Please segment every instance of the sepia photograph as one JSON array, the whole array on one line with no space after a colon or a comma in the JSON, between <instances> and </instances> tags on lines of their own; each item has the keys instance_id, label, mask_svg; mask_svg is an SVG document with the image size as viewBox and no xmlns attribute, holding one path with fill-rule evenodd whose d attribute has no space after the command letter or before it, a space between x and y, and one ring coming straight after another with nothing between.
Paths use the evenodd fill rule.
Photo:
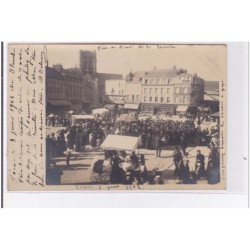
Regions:
<instances>
[{"instance_id":1,"label":"sepia photograph","mask_svg":"<svg viewBox=\"0 0 250 250\"><path fill-rule=\"evenodd\" d=\"M221 113L225 107L225 99L220 94L221 89L225 91L226 71L226 45L184 45L116 44L49 44L45 46L46 62L46 185L89 185L97 188L101 185L118 185L122 189L126 189L130 186L134 186L144 189L196 189L225 188L225 181L222 177L220 144L221 140L220 132L221 126L220 121Z\"/></svg>"}]
</instances>

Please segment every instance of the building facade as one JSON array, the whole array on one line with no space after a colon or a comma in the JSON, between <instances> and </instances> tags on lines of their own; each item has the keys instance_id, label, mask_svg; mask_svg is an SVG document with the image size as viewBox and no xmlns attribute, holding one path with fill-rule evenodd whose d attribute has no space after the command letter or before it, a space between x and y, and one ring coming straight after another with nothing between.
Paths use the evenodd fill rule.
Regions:
<instances>
[{"instance_id":1,"label":"building facade","mask_svg":"<svg viewBox=\"0 0 250 250\"><path fill-rule=\"evenodd\" d=\"M46 88L47 112L58 113L72 110L76 112L86 111L103 106L106 102L105 93L105 85L107 80L112 79L121 79L122 75L118 74L100 73L96 71L96 51L86 51L81 50L79 53L79 67L65 69L61 64L53 65L53 67L46 67Z\"/></svg>"},{"instance_id":2,"label":"building facade","mask_svg":"<svg viewBox=\"0 0 250 250\"><path fill-rule=\"evenodd\" d=\"M47 107L46 105L47 112L52 113L62 113L66 111L72 110L78 112L89 109L92 105L94 89L94 86L91 81L90 83L87 78L82 76L76 69L71 69L65 70L60 63L51 67L46 67L46 99Z\"/></svg>"},{"instance_id":3,"label":"building facade","mask_svg":"<svg viewBox=\"0 0 250 250\"><path fill-rule=\"evenodd\" d=\"M129 73L121 86L120 81L108 81L106 87L106 95L111 96L114 98L122 93L125 100L126 104L140 104L141 112L156 114L175 114L180 111L187 111L187 109L201 104L204 99L204 80L197 76L197 74L191 75L185 70L174 67L171 69L158 70L156 69L148 71Z\"/></svg>"},{"instance_id":4,"label":"building facade","mask_svg":"<svg viewBox=\"0 0 250 250\"><path fill-rule=\"evenodd\" d=\"M179 110L186 111L189 107L198 105L203 102L204 96L204 80L200 78L195 74L194 75L190 74L185 70L174 67L173 69L161 70L154 70L146 72L141 76L142 96L141 102L142 104L142 111L143 111L155 114L175 114Z\"/></svg>"}]
</instances>

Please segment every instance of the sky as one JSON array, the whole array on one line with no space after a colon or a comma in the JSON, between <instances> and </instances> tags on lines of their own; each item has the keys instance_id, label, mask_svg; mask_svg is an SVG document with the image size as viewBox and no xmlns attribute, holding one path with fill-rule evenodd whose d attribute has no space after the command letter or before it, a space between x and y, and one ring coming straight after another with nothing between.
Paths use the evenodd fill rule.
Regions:
<instances>
[{"instance_id":1,"label":"sky","mask_svg":"<svg viewBox=\"0 0 250 250\"><path fill-rule=\"evenodd\" d=\"M144 45L140 45L136 44L132 45L118 44L88 44L46 44L47 54L49 62L49 66L53 66L53 64L61 63L66 68L79 66L79 50L85 50L96 51L97 59L97 72L102 73L117 73L126 75L131 71L144 71L154 69L169 69L175 66L178 68L186 69L190 73L196 73L205 80L210 81L217 81L226 80L226 46L222 45Z\"/></svg>"}]
</instances>

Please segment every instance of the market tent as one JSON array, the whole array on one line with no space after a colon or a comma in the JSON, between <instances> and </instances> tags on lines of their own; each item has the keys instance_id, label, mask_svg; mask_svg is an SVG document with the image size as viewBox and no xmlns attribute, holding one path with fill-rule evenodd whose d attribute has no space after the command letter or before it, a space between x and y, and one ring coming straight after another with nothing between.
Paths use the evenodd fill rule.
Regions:
<instances>
[{"instance_id":1,"label":"market tent","mask_svg":"<svg viewBox=\"0 0 250 250\"><path fill-rule=\"evenodd\" d=\"M188 106L178 106L176 110L178 112L186 112L188 108Z\"/></svg>"},{"instance_id":2,"label":"market tent","mask_svg":"<svg viewBox=\"0 0 250 250\"><path fill-rule=\"evenodd\" d=\"M211 117L219 118L220 114L219 116L219 112L216 112L212 114L211 113Z\"/></svg>"},{"instance_id":3,"label":"market tent","mask_svg":"<svg viewBox=\"0 0 250 250\"><path fill-rule=\"evenodd\" d=\"M133 151L137 148L139 141L139 137L126 136L118 135L108 135L100 147L106 150L118 150Z\"/></svg>"},{"instance_id":4,"label":"market tent","mask_svg":"<svg viewBox=\"0 0 250 250\"><path fill-rule=\"evenodd\" d=\"M96 118L92 115L72 115L72 119L79 120L93 120Z\"/></svg>"},{"instance_id":5,"label":"market tent","mask_svg":"<svg viewBox=\"0 0 250 250\"><path fill-rule=\"evenodd\" d=\"M109 110L111 110L115 109L115 104L105 104L104 107L105 108Z\"/></svg>"},{"instance_id":6,"label":"market tent","mask_svg":"<svg viewBox=\"0 0 250 250\"><path fill-rule=\"evenodd\" d=\"M139 108L139 104L125 104L124 107L124 109L138 110Z\"/></svg>"},{"instance_id":7,"label":"market tent","mask_svg":"<svg viewBox=\"0 0 250 250\"><path fill-rule=\"evenodd\" d=\"M120 117L118 117L116 121L119 122L123 122L127 123L136 122L137 120L135 117L127 114L125 114L121 115Z\"/></svg>"},{"instance_id":8,"label":"market tent","mask_svg":"<svg viewBox=\"0 0 250 250\"><path fill-rule=\"evenodd\" d=\"M210 112L210 108L206 107L198 107L198 110L204 112Z\"/></svg>"},{"instance_id":9,"label":"market tent","mask_svg":"<svg viewBox=\"0 0 250 250\"><path fill-rule=\"evenodd\" d=\"M47 117L52 118L56 116L52 113Z\"/></svg>"},{"instance_id":10,"label":"market tent","mask_svg":"<svg viewBox=\"0 0 250 250\"><path fill-rule=\"evenodd\" d=\"M68 102L64 100L48 100L47 102L52 105L55 106L69 106L72 105Z\"/></svg>"},{"instance_id":11,"label":"market tent","mask_svg":"<svg viewBox=\"0 0 250 250\"><path fill-rule=\"evenodd\" d=\"M100 109L96 109L92 110L92 113L95 114L100 114L100 115L108 113L108 109L104 108L98 108Z\"/></svg>"}]
</instances>

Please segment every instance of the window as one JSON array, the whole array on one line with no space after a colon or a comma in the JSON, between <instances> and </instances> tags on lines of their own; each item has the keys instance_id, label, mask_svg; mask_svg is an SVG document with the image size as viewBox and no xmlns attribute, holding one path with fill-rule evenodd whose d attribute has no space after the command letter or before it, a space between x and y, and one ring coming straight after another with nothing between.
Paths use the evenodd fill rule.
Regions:
<instances>
[{"instance_id":1,"label":"window","mask_svg":"<svg viewBox=\"0 0 250 250\"><path fill-rule=\"evenodd\" d=\"M148 97L144 96L144 102L147 102L147 98Z\"/></svg>"},{"instance_id":2,"label":"window","mask_svg":"<svg viewBox=\"0 0 250 250\"><path fill-rule=\"evenodd\" d=\"M170 92L170 88L167 88L167 94L171 93Z\"/></svg>"},{"instance_id":3,"label":"window","mask_svg":"<svg viewBox=\"0 0 250 250\"><path fill-rule=\"evenodd\" d=\"M163 94L163 88L161 88L161 94Z\"/></svg>"},{"instance_id":4,"label":"window","mask_svg":"<svg viewBox=\"0 0 250 250\"><path fill-rule=\"evenodd\" d=\"M152 96L149 97L149 102L152 102Z\"/></svg>"},{"instance_id":5,"label":"window","mask_svg":"<svg viewBox=\"0 0 250 250\"><path fill-rule=\"evenodd\" d=\"M164 98L162 96L161 98L161 102L164 102Z\"/></svg>"},{"instance_id":6,"label":"window","mask_svg":"<svg viewBox=\"0 0 250 250\"><path fill-rule=\"evenodd\" d=\"M158 102L158 97L155 97L155 102Z\"/></svg>"},{"instance_id":7,"label":"window","mask_svg":"<svg viewBox=\"0 0 250 250\"><path fill-rule=\"evenodd\" d=\"M158 94L158 88L155 88L155 94Z\"/></svg>"},{"instance_id":8,"label":"window","mask_svg":"<svg viewBox=\"0 0 250 250\"><path fill-rule=\"evenodd\" d=\"M149 83L148 82L148 79L145 79L145 84Z\"/></svg>"},{"instance_id":9,"label":"window","mask_svg":"<svg viewBox=\"0 0 250 250\"><path fill-rule=\"evenodd\" d=\"M135 97L136 96L132 95L132 102L134 102Z\"/></svg>"},{"instance_id":10,"label":"window","mask_svg":"<svg viewBox=\"0 0 250 250\"><path fill-rule=\"evenodd\" d=\"M150 95L152 92L152 88L150 88L149 91Z\"/></svg>"},{"instance_id":11,"label":"window","mask_svg":"<svg viewBox=\"0 0 250 250\"><path fill-rule=\"evenodd\" d=\"M179 88L175 88L175 92L176 94L180 93L179 90Z\"/></svg>"},{"instance_id":12,"label":"window","mask_svg":"<svg viewBox=\"0 0 250 250\"><path fill-rule=\"evenodd\" d=\"M176 96L175 99L175 103L178 103L178 96Z\"/></svg>"},{"instance_id":13,"label":"window","mask_svg":"<svg viewBox=\"0 0 250 250\"><path fill-rule=\"evenodd\" d=\"M172 79L168 79L168 84L170 84L171 80Z\"/></svg>"},{"instance_id":14,"label":"window","mask_svg":"<svg viewBox=\"0 0 250 250\"><path fill-rule=\"evenodd\" d=\"M147 92L147 88L144 88L144 94L148 93Z\"/></svg>"},{"instance_id":15,"label":"window","mask_svg":"<svg viewBox=\"0 0 250 250\"><path fill-rule=\"evenodd\" d=\"M139 95L137 95L136 98L137 101L139 101Z\"/></svg>"},{"instance_id":16,"label":"window","mask_svg":"<svg viewBox=\"0 0 250 250\"><path fill-rule=\"evenodd\" d=\"M170 103L170 97L167 97L167 103Z\"/></svg>"}]
</instances>

